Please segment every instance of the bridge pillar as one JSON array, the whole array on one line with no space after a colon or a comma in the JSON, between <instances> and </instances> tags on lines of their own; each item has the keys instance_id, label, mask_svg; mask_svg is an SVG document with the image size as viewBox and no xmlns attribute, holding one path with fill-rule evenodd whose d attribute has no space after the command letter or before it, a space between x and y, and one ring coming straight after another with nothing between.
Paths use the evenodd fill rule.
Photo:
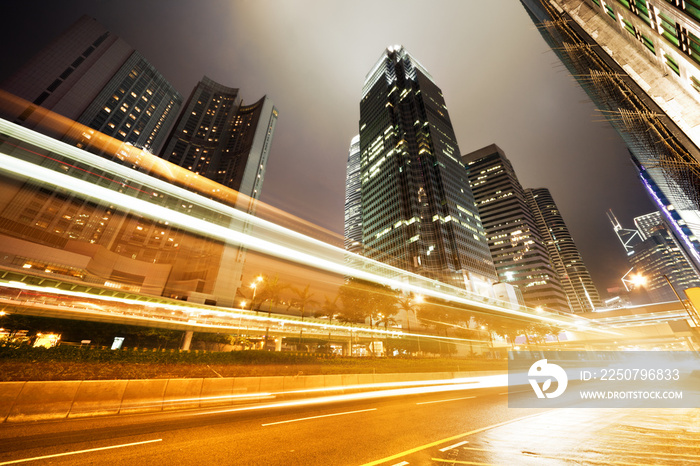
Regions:
<instances>
[{"instance_id":1,"label":"bridge pillar","mask_svg":"<svg viewBox=\"0 0 700 466\"><path fill-rule=\"evenodd\" d=\"M275 350L276 352L280 352L282 349L282 337L280 337L275 339Z\"/></svg>"},{"instance_id":2,"label":"bridge pillar","mask_svg":"<svg viewBox=\"0 0 700 466\"><path fill-rule=\"evenodd\" d=\"M189 330L187 330L184 335L181 347L181 350L189 350L190 348L191 343L193 335L193 331Z\"/></svg>"}]
</instances>

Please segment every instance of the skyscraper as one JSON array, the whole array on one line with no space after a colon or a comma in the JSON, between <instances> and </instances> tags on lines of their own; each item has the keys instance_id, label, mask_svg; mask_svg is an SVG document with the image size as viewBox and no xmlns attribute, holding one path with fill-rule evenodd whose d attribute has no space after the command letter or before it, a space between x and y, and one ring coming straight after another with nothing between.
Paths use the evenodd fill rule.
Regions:
<instances>
[{"instance_id":1,"label":"skyscraper","mask_svg":"<svg viewBox=\"0 0 700 466\"><path fill-rule=\"evenodd\" d=\"M345 249L350 252L358 253L362 253L362 221L361 198L360 161L360 140L359 135L352 138L348 156L346 180L344 243Z\"/></svg>"},{"instance_id":2,"label":"skyscraper","mask_svg":"<svg viewBox=\"0 0 700 466\"><path fill-rule=\"evenodd\" d=\"M528 206L533 214L540 233L548 252L553 265L559 277L573 312L591 312L602 306L598 292L595 286L564 220L549 190L545 188L538 188L534 189L525 189Z\"/></svg>"},{"instance_id":3,"label":"skyscraper","mask_svg":"<svg viewBox=\"0 0 700 466\"><path fill-rule=\"evenodd\" d=\"M278 114L271 100L265 96L250 105L244 105L239 95L239 90L222 85L205 76L194 88L161 153L162 158L238 192L233 203L235 207L248 213L255 213L256 201L261 195L264 176ZM232 306L236 290L240 286L246 251L234 244L224 244L222 250L209 254L202 254L199 263L199 270L177 270L176 285L171 288L171 294L186 295L190 300L203 299L191 291L193 281L208 277L207 290L221 303ZM250 233L251 226L234 220L228 226L233 230Z\"/></svg>"},{"instance_id":4,"label":"skyscraper","mask_svg":"<svg viewBox=\"0 0 700 466\"><path fill-rule=\"evenodd\" d=\"M194 88L161 153L162 158L238 191L252 199L258 199L261 192L264 175L278 113L271 100L265 96L251 105L243 105L237 89L224 86L205 76Z\"/></svg>"},{"instance_id":5,"label":"skyscraper","mask_svg":"<svg viewBox=\"0 0 700 466\"><path fill-rule=\"evenodd\" d=\"M700 277L683 253L667 228L662 216L658 211L634 218L636 229L624 229L611 211L609 217L618 236L627 254L631 269L622 279L626 282L633 276L642 277L645 289L649 298L653 302L659 302L672 301L677 299L673 289L669 285L669 281L679 294L687 288L700 286Z\"/></svg>"},{"instance_id":6,"label":"skyscraper","mask_svg":"<svg viewBox=\"0 0 700 466\"><path fill-rule=\"evenodd\" d=\"M500 281L516 286L520 289L526 304L533 307L540 306L559 311L570 312L571 310L557 273L553 267L547 250L544 245L533 215L528 206L525 193L510 162L503 151L497 145L493 144L462 156L481 220L485 230L494 264Z\"/></svg>"},{"instance_id":7,"label":"skyscraper","mask_svg":"<svg viewBox=\"0 0 700 466\"><path fill-rule=\"evenodd\" d=\"M623 0L521 0L543 37L627 144L643 185L671 228L671 232L696 268L700 267L700 115L697 110L700 99L700 10L696 0Z\"/></svg>"},{"instance_id":8,"label":"skyscraper","mask_svg":"<svg viewBox=\"0 0 700 466\"><path fill-rule=\"evenodd\" d=\"M30 103L15 115L5 105L0 111L3 117L57 138L65 138L81 147L89 146L89 134L73 133L70 129L42 125L42 113L33 111L39 105L99 132L139 147L144 147L154 152L160 148L182 105L182 97L145 58L122 39L108 31L92 17L84 16L24 65L0 86L6 91Z\"/></svg>"},{"instance_id":9,"label":"skyscraper","mask_svg":"<svg viewBox=\"0 0 700 466\"><path fill-rule=\"evenodd\" d=\"M385 50L365 78L360 105L360 166L362 221L362 241L365 255L383 262L480 293L487 294L496 277L483 230L465 172L459 158L459 150L442 92L426 69L400 45Z\"/></svg>"},{"instance_id":10,"label":"skyscraper","mask_svg":"<svg viewBox=\"0 0 700 466\"><path fill-rule=\"evenodd\" d=\"M259 198L278 112L266 96L251 105L243 105L236 89L227 88L205 77L192 92L185 112L177 120L182 97L139 53L91 18L83 17L5 83L3 96L7 101L0 111L5 118L153 176L250 213L255 211L255 200ZM59 190L49 190L36 183L5 189L6 200L0 208L0 232L22 242L36 243L60 249L75 245L92 260L90 268L76 272L95 283L103 282L105 286L231 306L240 283L245 251L234 244L206 240L160 220L135 214L96 199L67 196ZM150 201L191 215L197 206L175 202L167 196L139 190ZM228 216L209 212L208 219L238 231L248 231L249 226ZM101 162L93 159L90 170L78 170L78 177L89 178L100 172ZM194 173L185 172L140 149L156 152L162 147L162 157ZM120 180L124 189L133 188Z\"/></svg>"}]
</instances>

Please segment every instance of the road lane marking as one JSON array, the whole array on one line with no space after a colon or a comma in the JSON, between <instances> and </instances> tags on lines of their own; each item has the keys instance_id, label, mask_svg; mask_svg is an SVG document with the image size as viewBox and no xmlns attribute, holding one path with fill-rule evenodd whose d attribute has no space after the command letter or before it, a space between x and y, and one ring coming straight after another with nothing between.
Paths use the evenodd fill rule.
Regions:
<instances>
[{"instance_id":1,"label":"road lane marking","mask_svg":"<svg viewBox=\"0 0 700 466\"><path fill-rule=\"evenodd\" d=\"M267 426L295 422L314 419L344 415L348 414L352 414L377 410L377 408L371 408L373 409L368 409L346 412L329 414L310 417L299 418L290 420L281 421L270 423L262 424L262 426Z\"/></svg>"},{"instance_id":2,"label":"road lane marking","mask_svg":"<svg viewBox=\"0 0 700 466\"><path fill-rule=\"evenodd\" d=\"M9 461L0 463L0 466L5 465L14 464L44 459L54 458L59 457L105 450L120 448L158 442L162 441L162 439L155 439L146 441L102 447L89 449L70 452L35 457L16 460Z\"/></svg>"},{"instance_id":3,"label":"road lane marking","mask_svg":"<svg viewBox=\"0 0 700 466\"><path fill-rule=\"evenodd\" d=\"M536 413L531 415L520 417L467 432L439 440L417 447L381 459L366 463L361 466L372 466L384 463L394 459L400 458L408 455L437 445L466 437L478 433L520 421L544 414L542 413Z\"/></svg>"},{"instance_id":4,"label":"road lane marking","mask_svg":"<svg viewBox=\"0 0 700 466\"><path fill-rule=\"evenodd\" d=\"M463 445L469 443L468 441L463 441L458 443L457 443L447 447L443 448L438 451L443 452L444 452L455 448Z\"/></svg>"},{"instance_id":5,"label":"road lane marking","mask_svg":"<svg viewBox=\"0 0 700 466\"><path fill-rule=\"evenodd\" d=\"M404 466L410 464L409 462L405 461L404 461L400 463L397 463L391 466Z\"/></svg>"},{"instance_id":6,"label":"road lane marking","mask_svg":"<svg viewBox=\"0 0 700 466\"><path fill-rule=\"evenodd\" d=\"M496 464L492 463L471 462L467 461L449 460L442 459L438 458L431 458L432 461L440 462L444 463L461 464L471 465L484 466L497 466Z\"/></svg>"},{"instance_id":7,"label":"road lane marking","mask_svg":"<svg viewBox=\"0 0 700 466\"><path fill-rule=\"evenodd\" d=\"M477 398L474 396L470 396L466 397L456 398L454 399L440 400L424 402L420 402L416 403L416 405L420 405L437 403L453 401L468 399Z\"/></svg>"}]
</instances>

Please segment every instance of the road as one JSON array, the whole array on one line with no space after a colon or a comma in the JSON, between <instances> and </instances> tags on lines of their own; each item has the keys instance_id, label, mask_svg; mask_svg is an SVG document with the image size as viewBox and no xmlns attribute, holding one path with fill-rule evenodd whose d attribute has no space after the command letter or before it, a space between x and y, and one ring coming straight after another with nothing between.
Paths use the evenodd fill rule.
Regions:
<instances>
[{"instance_id":1,"label":"road","mask_svg":"<svg viewBox=\"0 0 700 466\"><path fill-rule=\"evenodd\" d=\"M508 409L506 389L501 387L332 403L271 408L251 406L97 418L0 426L0 464L140 465L177 464L262 465L350 465L501 464L700 464L699 410L576 409Z\"/></svg>"}]
</instances>

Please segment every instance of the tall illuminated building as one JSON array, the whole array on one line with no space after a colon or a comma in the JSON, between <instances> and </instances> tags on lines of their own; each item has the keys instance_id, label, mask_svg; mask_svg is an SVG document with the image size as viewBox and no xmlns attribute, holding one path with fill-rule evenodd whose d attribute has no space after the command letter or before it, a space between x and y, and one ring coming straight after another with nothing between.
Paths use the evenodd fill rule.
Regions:
<instances>
[{"instance_id":1,"label":"tall illuminated building","mask_svg":"<svg viewBox=\"0 0 700 466\"><path fill-rule=\"evenodd\" d=\"M27 101L27 105L14 112L5 105L0 106L0 115L7 119L57 138L66 140L81 147L89 146L90 134L83 131L75 133L64 128L52 127L43 124L43 119L35 109L40 106L102 133L138 147L144 147L154 153L160 149L182 105L182 96L145 58L122 39L107 30L93 18L83 16L0 85L4 91Z\"/></svg>"},{"instance_id":2,"label":"tall illuminated building","mask_svg":"<svg viewBox=\"0 0 700 466\"><path fill-rule=\"evenodd\" d=\"M521 0L543 37L626 143L642 183L670 228L670 232L697 269L700 265L700 96L700 4L696 0Z\"/></svg>"},{"instance_id":3,"label":"tall illuminated building","mask_svg":"<svg viewBox=\"0 0 700 466\"><path fill-rule=\"evenodd\" d=\"M700 286L700 277L668 230L666 222L659 212L655 212L634 218L635 229L623 228L612 212L608 212L609 219L625 250L631 267L629 271L622 279L626 287L637 286L639 284L631 284L636 276L642 277L644 290L652 302L660 302L673 301L677 299L674 291L669 284L683 297L682 291L686 289Z\"/></svg>"},{"instance_id":4,"label":"tall illuminated building","mask_svg":"<svg viewBox=\"0 0 700 466\"><path fill-rule=\"evenodd\" d=\"M450 283L481 294L488 294L496 277L485 236L463 166L459 159L460 153L442 92L426 69L400 45L384 51L365 79L360 106L360 135L359 140L363 252L366 256L403 269Z\"/></svg>"},{"instance_id":5,"label":"tall illuminated building","mask_svg":"<svg viewBox=\"0 0 700 466\"><path fill-rule=\"evenodd\" d=\"M344 246L347 251L357 253L362 253L362 220L361 197L360 162L360 140L359 135L352 138L348 156L346 180L344 241Z\"/></svg>"},{"instance_id":6,"label":"tall illuminated building","mask_svg":"<svg viewBox=\"0 0 700 466\"><path fill-rule=\"evenodd\" d=\"M602 307L598 291L595 286L588 270L569 230L549 190L545 188L528 189L525 192L528 205L533 215L541 236L549 254L552 264L557 272L573 313L590 312Z\"/></svg>"},{"instance_id":7,"label":"tall illuminated building","mask_svg":"<svg viewBox=\"0 0 700 466\"><path fill-rule=\"evenodd\" d=\"M485 229L489 247L500 282L517 286L521 292L526 304L533 307L541 306L553 310L567 312L571 311L566 295L541 237L534 217L527 203L526 194L520 183L510 162L503 151L497 145L493 144L463 156L462 157L481 220Z\"/></svg>"},{"instance_id":8,"label":"tall illuminated building","mask_svg":"<svg viewBox=\"0 0 700 466\"><path fill-rule=\"evenodd\" d=\"M244 105L239 95L239 90L221 85L205 76L194 88L160 155L164 159L240 192L251 199L259 199L261 191L268 157L278 114L271 100L265 96L251 105Z\"/></svg>"},{"instance_id":9,"label":"tall illuminated building","mask_svg":"<svg viewBox=\"0 0 700 466\"><path fill-rule=\"evenodd\" d=\"M182 104L182 97L139 53L91 18L83 17L5 82L1 113L4 118L128 166L162 178L171 183L253 214L260 194L278 112L266 96L251 105L243 105L236 90L222 86L206 78L196 87L179 119L178 114ZM157 219L146 218L97 199L75 198L28 183L22 187L4 188L6 200L0 207L0 234L14 238L25 255L22 260L41 260L36 255L47 251L26 245L35 244L63 250L76 249L91 261L77 273L93 282L124 290L166 295L194 301L231 306L240 282L245 251L233 244L207 241ZM153 192L138 192L149 201L189 215L198 210L197 206L179 203ZM192 175L176 170L148 153L135 155L141 148L157 153L188 170ZM226 227L247 233L250 227L223 215L216 219ZM85 180L93 177L98 165L94 161L92 168L81 172ZM120 182L125 190L140 188ZM221 184L210 183L202 176Z\"/></svg>"}]
</instances>

